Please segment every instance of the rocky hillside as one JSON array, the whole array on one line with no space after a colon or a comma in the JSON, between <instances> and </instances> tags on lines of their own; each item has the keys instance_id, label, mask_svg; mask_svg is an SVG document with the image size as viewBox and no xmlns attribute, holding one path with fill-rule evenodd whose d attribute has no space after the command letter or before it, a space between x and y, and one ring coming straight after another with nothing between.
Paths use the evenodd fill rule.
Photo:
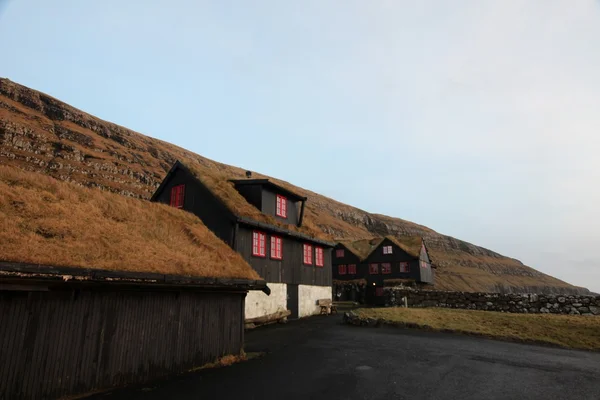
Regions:
<instances>
[{"instance_id":1,"label":"rocky hillside","mask_svg":"<svg viewBox=\"0 0 600 400\"><path fill-rule=\"evenodd\" d=\"M47 174L57 178L90 187L97 187L128 196L148 198L176 159L195 162L208 173L215 171L242 178L244 170L216 162L171 144L141 134L99 119L49 96L5 79L0 79L0 163ZM291 186L294 190L309 197L306 219L333 238L357 239L379 235L417 234L426 238L434 262L437 266L436 287L444 290L558 293L588 293L587 289L576 287L524 265L519 261L463 241L437 233L431 229L402 219L369 213L312 192Z\"/></svg>"}]
</instances>

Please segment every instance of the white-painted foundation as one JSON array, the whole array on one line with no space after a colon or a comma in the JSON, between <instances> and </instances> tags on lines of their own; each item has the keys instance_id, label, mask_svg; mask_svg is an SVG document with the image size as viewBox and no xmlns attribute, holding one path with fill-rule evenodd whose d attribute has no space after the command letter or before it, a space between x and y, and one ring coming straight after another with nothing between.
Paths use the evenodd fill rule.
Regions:
<instances>
[{"instance_id":1,"label":"white-painted foundation","mask_svg":"<svg viewBox=\"0 0 600 400\"><path fill-rule=\"evenodd\" d=\"M268 296L261 291L255 290L249 291L245 300L245 319L260 317L281 311L285 311L287 308L287 285L282 283L269 283L267 284L271 291L270 295Z\"/></svg>"},{"instance_id":2,"label":"white-painted foundation","mask_svg":"<svg viewBox=\"0 0 600 400\"><path fill-rule=\"evenodd\" d=\"M299 312L298 314L300 318L318 314L320 313L320 308L317 304L317 301L321 299L332 299L332 290L331 286L321 286L299 285Z\"/></svg>"}]
</instances>

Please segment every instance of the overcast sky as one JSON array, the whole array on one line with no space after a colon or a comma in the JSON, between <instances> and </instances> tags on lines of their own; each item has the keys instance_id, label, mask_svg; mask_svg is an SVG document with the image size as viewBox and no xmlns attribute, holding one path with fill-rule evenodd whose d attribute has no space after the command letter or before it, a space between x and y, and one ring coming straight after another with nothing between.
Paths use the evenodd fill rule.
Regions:
<instances>
[{"instance_id":1,"label":"overcast sky","mask_svg":"<svg viewBox=\"0 0 600 400\"><path fill-rule=\"evenodd\" d=\"M90 113L154 137L161 138L215 160L269 174L369 211L404 218L518 259L549 274L600 293L600 138L600 2L588 0L466 1L347 1L162 1L0 0L0 75L47 93Z\"/></svg>"}]
</instances>

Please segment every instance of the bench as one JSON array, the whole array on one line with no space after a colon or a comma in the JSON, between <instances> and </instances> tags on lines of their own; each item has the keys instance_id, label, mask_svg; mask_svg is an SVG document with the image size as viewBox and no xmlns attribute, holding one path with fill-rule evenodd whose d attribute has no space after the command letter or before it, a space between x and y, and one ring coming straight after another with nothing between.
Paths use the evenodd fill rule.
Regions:
<instances>
[{"instance_id":1,"label":"bench","mask_svg":"<svg viewBox=\"0 0 600 400\"><path fill-rule=\"evenodd\" d=\"M317 305L320 306L320 314L324 314L326 315L334 313L338 314L337 313L337 306L333 304L331 299L320 299L318 300L317 301Z\"/></svg>"}]
</instances>

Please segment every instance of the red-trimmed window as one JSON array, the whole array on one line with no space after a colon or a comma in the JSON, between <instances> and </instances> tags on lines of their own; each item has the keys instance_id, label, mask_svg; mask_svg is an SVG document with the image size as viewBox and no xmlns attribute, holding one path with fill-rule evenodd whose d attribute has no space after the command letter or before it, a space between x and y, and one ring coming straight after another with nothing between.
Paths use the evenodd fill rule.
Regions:
<instances>
[{"instance_id":1,"label":"red-trimmed window","mask_svg":"<svg viewBox=\"0 0 600 400\"><path fill-rule=\"evenodd\" d=\"M171 191L170 202L170 206L178 208L183 208L184 202L185 186L186 185L183 184L172 187Z\"/></svg>"},{"instance_id":2,"label":"red-trimmed window","mask_svg":"<svg viewBox=\"0 0 600 400\"><path fill-rule=\"evenodd\" d=\"M420 261L420 267L425 269L429 267L428 263L424 261Z\"/></svg>"},{"instance_id":3,"label":"red-trimmed window","mask_svg":"<svg viewBox=\"0 0 600 400\"><path fill-rule=\"evenodd\" d=\"M257 231L253 231L252 254L253 256L262 257L266 257L266 234L262 232Z\"/></svg>"},{"instance_id":4,"label":"red-trimmed window","mask_svg":"<svg viewBox=\"0 0 600 400\"><path fill-rule=\"evenodd\" d=\"M303 244L303 263L307 265L312 265L313 263L312 258L313 260L312 249L312 245L307 244Z\"/></svg>"},{"instance_id":5,"label":"red-trimmed window","mask_svg":"<svg viewBox=\"0 0 600 400\"><path fill-rule=\"evenodd\" d=\"M336 258L343 258L344 256L344 249L336 249Z\"/></svg>"},{"instance_id":6,"label":"red-trimmed window","mask_svg":"<svg viewBox=\"0 0 600 400\"><path fill-rule=\"evenodd\" d=\"M287 218L287 198L283 196L277 194L276 199L276 215L280 217Z\"/></svg>"},{"instance_id":7,"label":"red-trimmed window","mask_svg":"<svg viewBox=\"0 0 600 400\"><path fill-rule=\"evenodd\" d=\"M400 273L409 273L410 271L410 267L409 262L401 262L399 263L400 267Z\"/></svg>"},{"instance_id":8,"label":"red-trimmed window","mask_svg":"<svg viewBox=\"0 0 600 400\"><path fill-rule=\"evenodd\" d=\"M271 257L272 259L281 260L282 258L282 238L275 236L271 236Z\"/></svg>"},{"instance_id":9,"label":"red-trimmed window","mask_svg":"<svg viewBox=\"0 0 600 400\"><path fill-rule=\"evenodd\" d=\"M319 247L315 247L315 265L318 267L323 267L324 265L324 252L323 248Z\"/></svg>"},{"instance_id":10,"label":"red-trimmed window","mask_svg":"<svg viewBox=\"0 0 600 400\"><path fill-rule=\"evenodd\" d=\"M389 263L382 263L381 266L381 273L384 274L391 274L392 270L391 268L391 264Z\"/></svg>"},{"instance_id":11,"label":"red-trimmed window","mask_svg":"<svg viewBox=\"0 0 600 400\"><path fill-rule=\"evenodd\" d=\"M386 245L388 246L383 246L383 254L392 254L392 246L390 245Z\"/></svg>"},{"instance_id":12,"label":"red-trimmed window","mask_svg":"<svg viewBox=\"0 0 600 400\"><path fill-rule=\"evenodd\" d=\"M372 274L379 274L379 265L377 264L369 264L369 273Z\"/></svg>"},{"instance_id":13,"label":"red-trimmed window","mask_svg":"<svg viewBox=\"0 0 600 400\"><path fill-rule=\"evenodd\" d=\"M347 271L347 266L345 265L339 265L338 268L338 274L341 275L346 275Z\"/></svg>"},{"instance_id":14,"label":"red-trimmed window","mask_svg":"<svg viewBox=\"0 0 600 400\"><path fill-rule=\"evenodd\" d=\"M350 264L352 265L348 265L347 270L349 275L355 275L356 273L356 265L354 264Z\"/></svg>"},{"instance_id":15,"label":"red-trimmed window","mask_svg":"<svg viewBox=\"0 0 600 400\"><path fill-rule=\"evenodd\" d=\"M375 294L378 297L380 297L384 295L384 288L382 287L376 287Z\"/></svg>"}]
</instances>

